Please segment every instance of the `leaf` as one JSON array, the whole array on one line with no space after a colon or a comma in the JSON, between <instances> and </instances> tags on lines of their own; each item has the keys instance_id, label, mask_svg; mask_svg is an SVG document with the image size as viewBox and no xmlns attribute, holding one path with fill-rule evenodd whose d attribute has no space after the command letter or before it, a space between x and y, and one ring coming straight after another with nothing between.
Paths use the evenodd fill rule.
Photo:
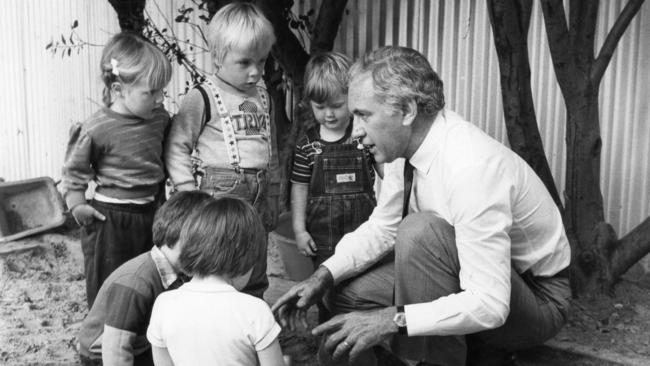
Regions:
<instances>
[{"instance_id":1,"label":"leaf","mask_svg":"<svg viewBox=\"0 0 650 366\"><path fill-rule=\"evenodd\" d=\"M79 24L77 20L74 20L72 25L71 28L71 29L75 29L78 25Z\"/></svg>"},{"instance_id":2,"label":"leaf","mask_svg":"<svg viewBox=\"0 0 650 366\"><path fill-rule=\"evenodd\" d=\"M61 39L63 44L66 45L67 45L65 37L62 35L61 34Z\"/></svg>"},{"instance_id":3,"label":"leaf","mask_svg":"<svg viewBox=\"0 0 650 366\"><path fill-rule=\"evenodd\" d=\"M45 50L46 50L50 49L53 45L53 41L51 41L46 45Z\"/></svg>"},{"instance_id":4,"label":"leaf","mask_svg":"<svg viewBox=\"0 0 650 366\"><path fill-rule=\"evenodd\" d=\"M67 51L69 57L71 54L72 49L70 48L68 48L68 53Z\"/></svg>"},{"instance_id":5,"label":"leaf","mask_svg":"<svg viewBox=\"0 0 650 366\"><path fill-rule=\"evenodd\" d=\"M175 22L183 22L184 18L185 17L181 14L182 15L178 15L175 19Z\"/></svg>"}]
</instances>

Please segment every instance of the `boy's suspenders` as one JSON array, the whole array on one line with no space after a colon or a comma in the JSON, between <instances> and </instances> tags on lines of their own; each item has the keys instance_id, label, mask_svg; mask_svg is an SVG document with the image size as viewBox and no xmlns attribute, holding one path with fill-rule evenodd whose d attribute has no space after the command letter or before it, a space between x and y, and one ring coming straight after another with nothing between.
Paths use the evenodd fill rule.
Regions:
<instances>
[{"instance_id":1,"label":"boy's suspenders","mask_svg":"<svg viewBox=\"0 0 650 366\"><path fill-rule=\"evenodd\" d=\"M218 114L222 122L222 129L228 155L229 162L238 173L240 170L239 164L240 160L237 142L235 136L235 132L231 118L216 86L209 78L203 83L207 85L215 99ZM266 93L262 88L258 87L258 92L264 110L264 114L266 121L268 124L265 134L268 141L269 157L271 156L272 144L270 132L270 120L268 99ZM199 89L206 99L207 95L203 94L206 91L199 87ZM201 129L201 133L208 120L206 113L206 120ZM207 100L207 109L205 110L209 111L209 100Z\"/></svg>"},{"instance_id":2,"label":"boy's suspenders","mask_svg":"<svg viewBox=\"0 0 650 366\"><path fill-rule=\"evenodd\" d=\"M211 110L209 97L206 90L203 88L202 84L198 84L194 87L201 93L203 99L204 105L204 119L203 119L199 133L199 137L202 133L204 128L207 123L211 118Z\"/></svg>"}]
</instances>

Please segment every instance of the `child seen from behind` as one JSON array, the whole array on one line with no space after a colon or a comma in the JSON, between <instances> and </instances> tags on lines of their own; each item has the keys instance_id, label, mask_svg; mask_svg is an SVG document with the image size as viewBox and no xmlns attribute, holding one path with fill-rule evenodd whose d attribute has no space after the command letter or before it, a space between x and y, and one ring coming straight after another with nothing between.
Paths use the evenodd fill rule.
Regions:
<instances>
[{"instance_id":1,"label":"child seen from behind","mask_svg":"<svg viewBox=\"0 0 650 366\"><path fill-rule=\"evenodd\" d=\"M103 100L106 105L85 121L72 127L62 174L62 189L67 205L78 224L82 226L81 235L86 281L87 300L90 308L101 285L111 272L123 263L149 250L152 246L151 227L157 204L155 199L165 178L162 157L164 132L169 122L169 116L163 106L163 89L170 81L172 69L168 60L159 49L141 36L134 33L120 33L111 38L103 51L100 64L102 80L104 84ZM85 194L90 181L97 183L94 198L90 203L86 203Z\"/></svg>"},{"instance_id":2,"label":"child seen from behind","mask_svg":"<svg viewBox=\"0 0 650 366\"><path fill-rule=\"evenodd\" d=\"M156 211L153 226L153 239L155 246L148 252L140 255L121 265L108 277L99 290L96 300L82 324L78 336L80 358L84 366L105 365L153 365L151 346L145 337L155 299L161 292L179 287L186 279L180 272L179 256L181 248L177 245L182 225L191 213L213 200L207 193L198 191L176 193Z\"/></svg>"},{"instance_id":3,"label":"child seen from behind","mask_svg":"<svg viewBox=\"0 0 650 366\"><path fill-rule=\"evenodd\" d=\"M165 160L174 189L178 191L199 189L216 196L227 194L239 196L251 203L260 214L267 230L273 229L277 220L279 185L279 169L275 139L275 128L270 111L270 99L265 89L258 84L262 76L267 57L275 38L272 26L254 4L235 2L221 8L211 20L208 30L208 36L215 72L189 92L182 101L178 114L174 117L165 151ZM268 285L266 274L266 252L262 251L245 292L261 298Z\"/></svg>"},{"instance_id":4,"label":"child seen from behind","mask_svg":"<svg viewBox=\"0 0 650 366\"><path fill-rule=\"evenodd\" d=\"M266 233L258 214L250 204L235 196L223 196L199 209L184 225L180 237L181 252L180 261L183 271L192 276L192 280L177 289L161 294L155 302L147 337L152 345L153 355L156 365L284 365L278 338L280 328L265 301L238 291L246 284L258 260L260 253L266 250Z\"/></svg>"}]
</instances>

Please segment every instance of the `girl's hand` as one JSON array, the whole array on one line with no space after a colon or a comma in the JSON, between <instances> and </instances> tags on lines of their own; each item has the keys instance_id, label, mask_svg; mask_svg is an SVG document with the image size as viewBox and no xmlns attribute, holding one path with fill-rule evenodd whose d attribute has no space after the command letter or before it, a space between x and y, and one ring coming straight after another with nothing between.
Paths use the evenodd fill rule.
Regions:
<instances>
[{"instance_id":1,"label":"girl's hand","mask_svg":"<svg viewBox=\"0 0 650 366\"><path fill-rule=\"evenodd\" d=\"M98 211L89 204L80 204L72 208L71 213L78 225L83 226L89 225L96 219L101 221L105 221L105 216Z\"/></svg>"},{"instance_id":2,"label":"girl's hand","mask_svg":"<svg viewBox=\"0 0 650 366\"><path fill-rule=\"evenodd\" d=\"M316 245L311 236L306 230L302 232L296 233L295 238L298 249L300 253L306 256L315 256L317 250Z\"/></svg>"}]
</instances>

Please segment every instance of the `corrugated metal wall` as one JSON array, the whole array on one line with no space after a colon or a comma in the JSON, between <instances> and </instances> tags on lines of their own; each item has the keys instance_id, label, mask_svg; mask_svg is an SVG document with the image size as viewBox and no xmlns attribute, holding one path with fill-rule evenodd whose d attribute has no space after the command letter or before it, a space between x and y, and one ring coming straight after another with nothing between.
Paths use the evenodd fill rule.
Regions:
<instances>
[{"instance_id":1,"label":"corrugated metal wall","mask_svg":"<svg viewBox=\"0 0 650 366\"><path fill-rule=\"evenodd\" d=\"M107 1L65 0L4 0L0 24L0 41L3 46L0 55L0 80L4 81L0 97L4 118L0 125L0 176L11 180L46 175L58 179L70 123L82 120L96 109L101 99L101 84L96 71L102 47L85 46L78 55L53 57L44 49L50 39L69 34L72 21L79 20L78 34L86 41L101 45L118 30L116 16ZM398 44L418 49L426 55L445 83L448 105L501 141L506 142L499 82L499 72L485 1L371 0L349 0L335 48L355 57L370 49L389 44ZM624 234L650 214L650 109L650 16L650 6L644 5L622 38L601 85L601 120L603 144L601 181L608 219L620 234ZM558 186L563 186L565 158L564 133L565 107L553 73L540 6L535 2L529 37L533 92L540 129L548 158ZM601 1L596 48L600 47L626 0ZM157 24L164 24L164 13L171 20L184 1L148 0L147 10ZM184 90L186 74L175 65L175 77L167 92L174 99ZM182 39L202 44L195 30L175 24L167 26ZM296 0L295 12L300 14L318 8L319 0ZM207 55L197 54L198 62L210 67ZM171 112L176 110L175 99L166 102Z\"/></svg>"}]
</instances>

